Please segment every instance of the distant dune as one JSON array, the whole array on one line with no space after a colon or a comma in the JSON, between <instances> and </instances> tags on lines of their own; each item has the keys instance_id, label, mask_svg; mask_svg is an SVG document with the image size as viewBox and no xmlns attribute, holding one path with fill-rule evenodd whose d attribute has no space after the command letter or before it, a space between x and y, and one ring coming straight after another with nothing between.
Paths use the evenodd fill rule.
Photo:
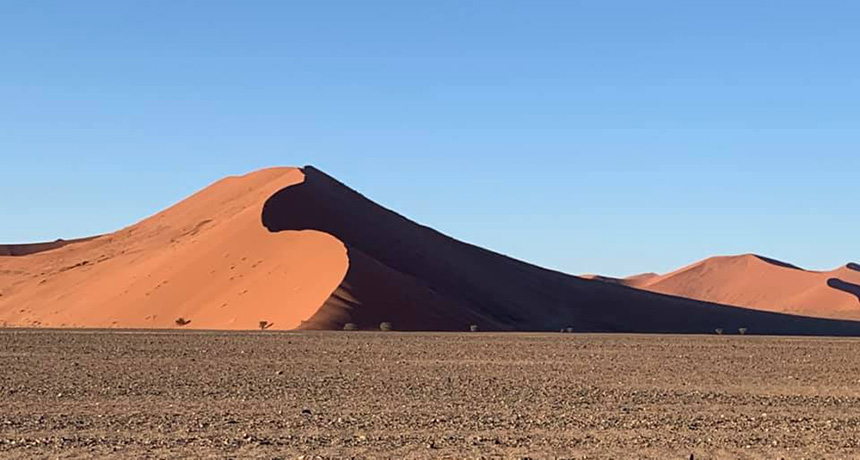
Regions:
<instances>
[{"instance_id":1,"label":"distant dune","mask_svg":"<svg viewBox=\"0 0 860 460\"><path fill-rule=\"evenodd\" d=\"M50 242L33 243L23 244L0 244L0 256L20 256L33 254L59 248L68 245L91 240L98 237L90 237L86 238L68 240L60 239Z\"/></svg>"},{"instance_id":2,"label":"distant dune","mask_svg":"<svg viewBox=\"0 0 860 460\"><path fill-rule=\"evenodd\" d=\"M466 330L471 323L483 330L558 330L569 326L578 331L712 333L716 327L731 331L744 326L754 333L860 335L860 323L793 316L716 304L624 286L666 278L651 274L614 283L572 276L540 268L448 237L379 206L313 167L298 168L275 168L221 180L176 205L137 224L108 235L27 254L0 256L0 322L8 326L252 329L261 321L272 323L274 329L341 329L348 321L362 328L376 328L381 321L389 321L399 330ZM851 286L829 289L845 294ZM180 317L189 322L181 327L175 323Z\"/></svg>"},{"instance_id":3,"label":"distant dune","mask_svg":"<svg viewBox=\"0 0 860 460\"><path fill-rule=\"evenodd\" d=\"M820 272L804 270L794 265L757 255L749 254L737 256L713 257L662 276L638 276L621 279L596 277L603 280L650 291L706 301L770 311L840 319L860 319L860 273L857 264L851 263L832 271Z\"/></svg>"}]
</instances>

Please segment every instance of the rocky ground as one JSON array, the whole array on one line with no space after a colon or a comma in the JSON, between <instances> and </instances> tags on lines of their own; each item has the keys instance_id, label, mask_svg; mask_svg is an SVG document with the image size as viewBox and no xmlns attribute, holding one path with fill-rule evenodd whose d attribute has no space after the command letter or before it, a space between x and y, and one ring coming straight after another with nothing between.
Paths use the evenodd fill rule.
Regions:
<instances>
[{"instance_id":1,"label":"rocky ground","mask_svg":"<svg viewBox=\"0 0 860 460\"><path fill-rule=\"evenodd\" d=\"M860 456L860 340L737 336L654 336L555 334L443 334L343 332L326 333L147 331L65 331L0 329L0 458L114 457L119 458L575 458L764 458L852 458Z\"/></svg>"}]
</instances>

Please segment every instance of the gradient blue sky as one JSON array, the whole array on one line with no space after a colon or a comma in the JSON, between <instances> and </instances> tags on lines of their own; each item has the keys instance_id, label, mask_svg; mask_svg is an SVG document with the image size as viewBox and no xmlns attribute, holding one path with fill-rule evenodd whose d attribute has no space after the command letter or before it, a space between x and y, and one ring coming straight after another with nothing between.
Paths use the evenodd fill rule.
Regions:
<instances>
[{"instance_id":1,"label":"gradient blue sky","mask_svg":"<svg viewBox=\"0 0 860 460\"><path fill-rule=\"evenodd\" d=\"M380 203L453 236L541 265L573 273L594 272L616 275L669 270L708 255L757 252L815 269L828 269L860 258L860 27L860 1L426 1L49 1L11 0L0 4L0 242L22 242L74 237L115 230L166 207L220 177L274 165L314 164Z\"/></svg>"}]
</instances>

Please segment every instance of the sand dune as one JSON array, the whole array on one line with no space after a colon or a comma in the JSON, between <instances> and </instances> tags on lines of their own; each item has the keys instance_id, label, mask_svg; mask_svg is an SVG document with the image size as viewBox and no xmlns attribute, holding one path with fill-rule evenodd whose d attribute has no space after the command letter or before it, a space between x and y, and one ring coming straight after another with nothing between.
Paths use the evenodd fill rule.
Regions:
<instances>
[{"instance_id":1,"label":"sand dune","mask_svg":"<svg viewBox=\"0 0 860 460\"><path fill-rule=\"evenodd\" d=\"M165 211L123 230L88 241L21 257L0 257L0 321L12 325L35 325L55 327L93 327L156 328L175 327L175 320L181 316L191 321L186 328L252 329L262 320L274 323L275 327L292 328L313 313L342 280L348 263L344 246L332 236L317 232L269 233L260 223L260 210L264 201L276 191L302 181L304 176L299 169L280 168L261 171L245 176L224 179Z\"/></svg>"},{"instance_id":2,"label":"sand dune","mask_svg":"<svg viewBox=\"0 0 860 460\"><path fill-rule=\"evenodd\" d=\"M748 254L737 256L713 257L662 276L634 277L610 281L646 290L695 299L763 310L812 316L845 319L860 319L860 272L855 264L848 264L832 271L820 272L805 270L790 264L761 256Z\"/></svg>"},{"instance_id":3,"label":"sand dune","mask_svg":"<svg viewBox=\"0 0 860 460\"><path fill-rule=\"evenodd\" d=\"M860 335L860 323L793 316L715 304L562 274L524 263L453 239L381 207L313 167L269 169L218 182L165 211L118 232L29 254L0 256L0 321L11 326L171 328L179 317L192 321L184 328L253 329L262 320L274 323L274 329L340 329L348 321L367 329L389 320L400 330L464 330L475 323L483 330L557 330L567 326L579 331L699 332L746 327L756 333ZM662 277L645 274L639 278L642 283Z\"/></svg>"},{"instance_id":4,"label":"sand dune","mask_svg":"<svg viewBox=\"0 0 860 460\"><path fill-rule=\"evenodd\" d=\"M483 329L520 330L555 330L567 326L590 331L688 332L712 332L717 327L732 328L745 327L762 332L785 333L856 333L858 324L823 321L736 308L651 293L567 275L533 266L453 239L381 207L316 169L307 166L305 182L276 192L265 204L262 215L264 226L275 232L311 229L333 235L346 246L351 263L344 281L314 316L304 324L305 328L336 328L345 321L353 321L364 327L373 327L381 320L391 320L401 329L462 330L470 323L478 324Z\"/></svg>"}]
</instances>

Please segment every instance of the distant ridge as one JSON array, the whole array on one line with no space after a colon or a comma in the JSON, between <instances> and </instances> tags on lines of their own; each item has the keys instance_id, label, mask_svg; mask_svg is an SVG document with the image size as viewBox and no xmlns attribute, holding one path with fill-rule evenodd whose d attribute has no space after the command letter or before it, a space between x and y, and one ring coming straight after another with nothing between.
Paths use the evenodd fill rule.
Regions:
<instances>
[{"instance_id":1,"label":"distant ridge","mask_svg":"<svg viewBox=\"0 0 860 460\"><path fill-rule=\"evenodd\" d=\"M834 270L823 272L809 271L788 263L755 254L714 257L698 262L665 275L645 278L633 277L611 281L645 290L706 301L770 311L840 319L860 319L860 273L857 269L857 264L851 263Z\"/></svg>"},{"instance_id":2,"label":"distant ridge","mask_svg":"<svg viewBox=\"0 0 860 460\"><path fill-rule=\"evenodd\" d=\"M0 244L0 256L21 256L33 254L63 247L67 245L85 242L98 237L97 235L90 237L67 240L60 239L50 242L19 244Z\"/></svg>"}]
</instances>

